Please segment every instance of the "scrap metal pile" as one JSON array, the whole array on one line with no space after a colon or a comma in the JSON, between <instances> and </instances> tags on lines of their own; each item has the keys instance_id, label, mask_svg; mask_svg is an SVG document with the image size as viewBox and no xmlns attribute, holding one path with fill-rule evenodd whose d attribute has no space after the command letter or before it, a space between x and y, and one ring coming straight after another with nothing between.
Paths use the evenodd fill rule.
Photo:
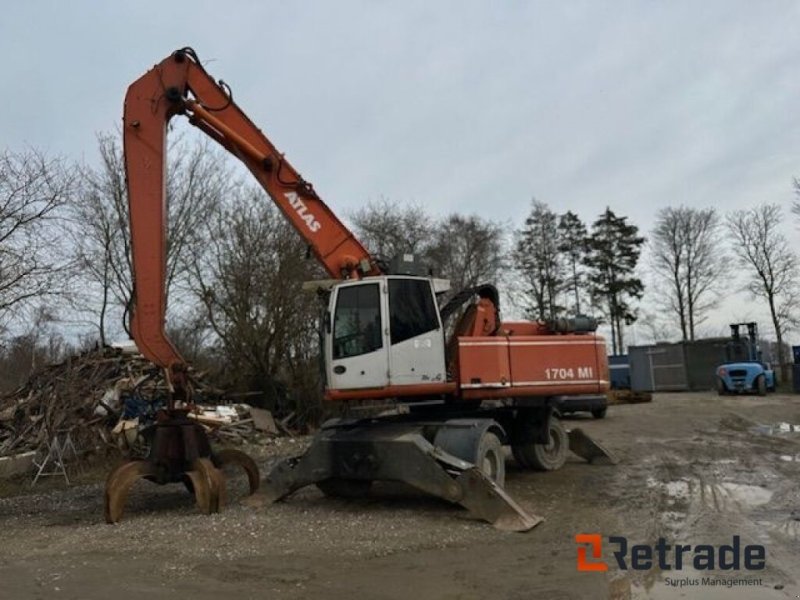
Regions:
<instances>
[{"instance_id":1,"label":"scrap metal pile","mask_svg":"<svg viewBox=\"0 0 800 600\"><path fill-rule=\"evenodd\" d=\"M145 425L166 400L168 390L162 371L137 353L113 347L105 347L84 352L38 370L18 389L0 397L0 456L12 455L43 448L57 432L69 431L75 446L84 452L111 446L120 447L125 451L135 451L131 444L139 428ZM192 375L195 402L204 404L192 414L213 436L230 443L244 440L257 431L247 405L215 408L224 401L222 391L203 383L202 376Z\"/></svg>"}]
</instances>

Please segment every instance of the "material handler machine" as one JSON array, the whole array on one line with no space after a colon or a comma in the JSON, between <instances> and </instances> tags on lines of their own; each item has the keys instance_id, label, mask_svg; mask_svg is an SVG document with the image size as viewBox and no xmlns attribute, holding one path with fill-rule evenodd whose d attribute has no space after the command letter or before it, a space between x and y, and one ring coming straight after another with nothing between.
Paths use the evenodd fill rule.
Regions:
<instances>
[{"instance_id":1,"label":"material handler machine","mask_svg":"<svg viewBox=\"0 0 800 600\"><path fill-rule=\"evenodd\" d=\"M588 317L541 322L501 321L498 290L487 284L464 290L449 290L449 282L425 275L409 255L387 264L369 252L233 100L230 88L207 74L194 51L187 47L171 54L129 87L125 100L123 134L130 214L135 292L130 325L134 340L144 356L165 370L173 394L152 431L149 457L124 464L109 475L106 488L106 520L120 520L128 490L141 477L161 484L183 481L195 494L199 509L207 513L219 511L226 500L222 466L229 463L243 467L255 494L261 481L254 461L236 450L213 451L203 429L189 418L191 393L186 364L165 333L165 270L167 215L164 181L167 123L180 114L243 162L324 267L331 279L311 284L326 306L321 319L321 350L324 360L326 402L396 399L407 410L383 417L332 421L323 426L304 455L283 461L266 476L262 492L269 502L279 500L306 485L315 484L328 495L366 494L374 480L399 481L469 509L476 516L508 530L528 530L542 520L519 507L504 491L505 464L504 445L509 446L519 466L550 471L563 466L569 449L590 461L609 459L608 454L580 430L567 432L554 409L554 397L604 394L609 387L605 341L595 333L596 323Z\"/></svg>"}]
</instances>

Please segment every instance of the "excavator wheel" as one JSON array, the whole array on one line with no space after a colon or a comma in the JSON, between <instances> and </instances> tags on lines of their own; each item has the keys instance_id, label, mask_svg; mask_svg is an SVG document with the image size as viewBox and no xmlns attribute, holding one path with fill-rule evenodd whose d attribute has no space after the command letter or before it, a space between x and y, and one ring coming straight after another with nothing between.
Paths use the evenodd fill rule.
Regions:
<instances>
[{"instance_id":1,"label":"excavator wheel","mask_svg":"<svg viewBox=\"0 0 800 600\"><path fill-rule=\"evenodd\" d=\"M479 419L457 418L445 421L437 431L432 441L435 446L454 456L474 465L487 478L502 488L505 482L505 456L500 438L505 437L505 431L496 421L489 419Z\"/></svg>"},{"instance_id":2,"label":"excavator wheel","mask_svg":"<svg viewBox=\"0 0 800 600\"><path fill-rule=\"evenodd\" d=\"M548 421L549 444L526 443L512 444L512 453L518 464L524 468L545 471L557 470L565 464L569 448L569 440L567 432L559 418L553 416Z\"/></svg>"},{"instance_id":3,"label":"excavator wheel","mask_svg":"<svg viewBox=\"0 0 800 600\"><path fill-rule=\"evenodd\" d=\"M500 487L504 487L506 471L505 468L505 456L501 442L497 435L491 431L486 431L482 436L478 445L476 465L483 473L487 477Z\"/></svg>"}]
</instances>

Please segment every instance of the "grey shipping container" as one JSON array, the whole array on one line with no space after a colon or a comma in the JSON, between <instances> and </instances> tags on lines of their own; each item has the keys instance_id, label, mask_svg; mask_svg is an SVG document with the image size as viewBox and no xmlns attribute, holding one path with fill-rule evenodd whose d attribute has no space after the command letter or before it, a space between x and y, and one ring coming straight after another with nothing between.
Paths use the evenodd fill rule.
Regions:
<instances>
[{"instance_id":1,"label":"grey shipping container","mask_svg":"<svg viewBox=\"0 0 800 600\"><path fill-rule=\"evenodd\" d=\"M636 391L684 391L688 389L688 382L685 365L683 346L679 344L657 344L659 345L630 347L628 352L631 377L631 390Z\"/></svg>"},{"instance_id":2,"label":"grey shipping container","mask_svg":"<svg viewBox=\"0 0 800 600\"><path fill-rule=\"evenodd\" d=\"M710 338L684 343L688 377L689 389L695 391L711 390L716 389L716 370L718 366L726 362L726 345L731 341L727 338Z\"/></svg>"},{"instance_id":3,"label":"grey shipping container","mask_svg":"<svg viewBox=\"0 0 800 600\"><path fill-rule=\"evenodd\" d=\"M725 348L728 338L710 338L691 342L666 343L649 346L635 346L629 348L629 359L632 391L698 391L714 389L716 382L716 367L725 362Z\"/></svg>"}]
</instances>

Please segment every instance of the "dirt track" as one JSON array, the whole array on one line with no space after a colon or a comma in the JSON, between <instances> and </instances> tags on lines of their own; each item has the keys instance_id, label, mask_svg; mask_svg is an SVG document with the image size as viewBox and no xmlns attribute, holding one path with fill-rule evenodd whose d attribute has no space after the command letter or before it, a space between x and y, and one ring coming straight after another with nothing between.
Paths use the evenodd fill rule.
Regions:
<instances>
[{"instance_id":1,"label":"dirt track","mask_svg":"<svg viewBox=\"0 0 800 600\"><path fill-rule=\"evenodd\" d=\"M465 518L463 511L430 499L394 493L356 501L330 500L313 488L300 492L284 503L256 511L237 504L210 518L194 514L192 500L181 487L138 486L129 501L126 520L114 527L102 523L102 489L99 484L0 499L0 598L212 598L443 598L447 599L720 598L797 598L800 590L800 433L772 433L760 426L784 422L800 425L800 396L720 398L707 394L658 395L653 403L611 407L606 420L570 419L568 427L582 426L619 455L617 467L589 466L574 458L562 471L546 474L517 471L510 463L507 490L547 521L527 534L506 534ZM738 534L744 543L760 543L767 547L767 570L742 573L737 577L762 580L761 588L669 587L667 579L700 577L699 573L671 571L576 573L576 532L627 536L631 543L654 543L660 535L671 542L721 544ZM736 577L728 572L718 574L721 579Z\"/></svg>"}]
</instances>

